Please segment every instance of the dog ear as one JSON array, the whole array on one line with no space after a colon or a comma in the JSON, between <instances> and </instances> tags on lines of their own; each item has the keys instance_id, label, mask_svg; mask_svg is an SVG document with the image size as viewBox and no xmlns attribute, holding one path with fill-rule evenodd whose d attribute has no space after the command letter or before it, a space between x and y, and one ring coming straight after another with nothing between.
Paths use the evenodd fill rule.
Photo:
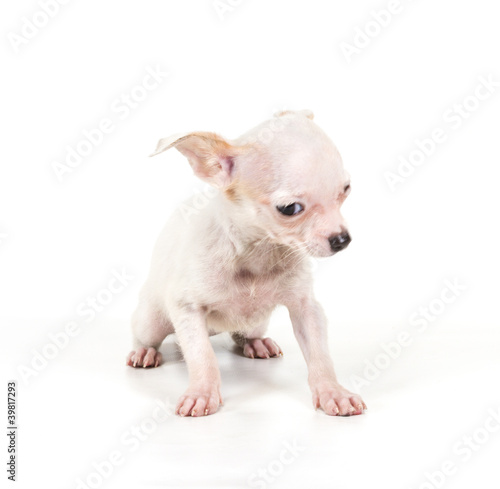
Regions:
<instances>
[{"instance_id":1,"label":"dog ear","mask_svg":"<svg viewBox=\"0 0 500 489\"><path fill-rule=\"evenodd\" d=\"M294 114L301 115L306 117L312 120L314 119L314 115L312 111L307 109L296 111L290 110L286 110L279 112L277 112L273 115L276 117L280 117L285 115Z\"/></svg>"},{"instance_id":2,"label":"dog ear","mask_svg":"<svg viewBox=\"0 0 500 489\"><path fill-rule=\"evenodd\" d=\"M187 158L196 176L205 181L219 188L225 187L231 183L234 163L234 158L241 152L241 148L233 146L220 136L214 133L204 132L195 132L175 135L162 139L158 142L156 150L149 156L154 156L167 150L173 146Z\"/></svg>"}]
</instances>

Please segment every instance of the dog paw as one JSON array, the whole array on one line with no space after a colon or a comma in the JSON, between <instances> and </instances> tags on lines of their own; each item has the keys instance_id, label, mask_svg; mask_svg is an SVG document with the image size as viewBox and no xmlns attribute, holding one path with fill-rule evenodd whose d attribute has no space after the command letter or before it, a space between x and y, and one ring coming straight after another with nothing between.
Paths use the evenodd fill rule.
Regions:
<instances>
[{"instance_id":1,"label":"dog paw","mask_svg":"<svg viewBox=\"0 0 500 489\"><path fill-rule=\"evenodd\" d=\"M161 364L162 360L162 354L152 347L147 349L145 348L140 348L135 351L130 352L130 353L127 357L127 365L134 367L141 367L145 368L150 367L157 367Z\"/></svg>"},{"instance_id":2,"label":"dog paw","mask_svg":"<svg viewBox=\"0 0 500 489\"><path fill-rule=\"evenodd\" d=\"M343 416L360 415L368 408L359 395L350 392L337 383L330 383L313 389L313 404L316 409L321 408L327 415L336 416Z\"/></svg>"},{"instance_id":3,"label":"dog paw","mask_svg":"<svg viewBox=\"0 0 500 489\"><path fill-rule=\"evenodd\" d=\"M189 388L180 398L177 404L175 413L183 417L188 416L197 417L210 415L215 413L223 402L220 393L219 388L215 387L203 387L199 388Z\"/></svg>"},{"instance_id":4,"label":"dog paw","mask_svg":"<svg viewBox=\"0 0 500 489\"><path fill-rule=\"evenodd\" d=\"M269 338L260 339L247 339L245 344L243 348L243 353L246 357L253 358L267 358L274 357L283 356L281 349L273 340Z\"/></svg>"}]
</instances>

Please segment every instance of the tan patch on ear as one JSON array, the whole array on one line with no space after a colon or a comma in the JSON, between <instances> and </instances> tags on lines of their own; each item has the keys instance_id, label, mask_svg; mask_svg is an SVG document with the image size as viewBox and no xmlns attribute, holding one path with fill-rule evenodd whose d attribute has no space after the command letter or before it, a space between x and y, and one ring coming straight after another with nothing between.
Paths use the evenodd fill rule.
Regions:
<instances>
[{"instance_id":1,"label":"tan patch on ear","mask_svg":"<svg viewBox=\"0 0 500 489\"><path fill-rule=\"evenodd\" d=\"M234 182L224 189L224 193L225 195L229 200L234 202L234 201L238 200L237 198L238 194L236 188Z\"/></svg>"},{"instance_id":2,"label":"tan patch on ear","mask_svg":"<svg viewBox=\"0 0 500 489\"><path fill-rule=\"evenodd\" d=\"M227 198L232 201L235 202L243 196L260 203L266 205L270 204L269 198L263 193L259 192L254 188L244 184L243 182L236 180L224 189L224 193Z\"/></svg>"},{"instance_id":3,"label":"tan patch on ear","mask_svg":"<svg viewBox=\"0 0 500 489\"><path fill-rule=\"evenodd\" d=\"M233 163L233 159L247 150L248 146L234 146L220 136L215 133L207 132L196 132L181 138L173 144L188 160L194 171L198 177L214 181L219 177L225 178L223 175L229 176L232 170ZM218 183L223 186L222 180Z\"/></svg>"},{"instance_id":4,"label":"tan patch on ear","mask_svg":"<svg viewBox=\"0 0 500 489\"><path fill-rule=\"evenodd\" d=\"M215 133L205 132L197 132L190 136L199 139L192 150L196 155L199 160L203 162L200 169L207 177L211 177L218 173L220 167L218 157L232 157L231 151L235 149L225 140Z\"/></svg>"}]
</instances>

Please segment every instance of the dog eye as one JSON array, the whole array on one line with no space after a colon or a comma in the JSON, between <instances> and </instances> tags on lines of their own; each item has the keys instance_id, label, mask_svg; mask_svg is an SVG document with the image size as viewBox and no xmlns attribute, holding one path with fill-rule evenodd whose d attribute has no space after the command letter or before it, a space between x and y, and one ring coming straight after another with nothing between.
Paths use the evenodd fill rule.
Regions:
<instances>
[{"instance_id":1,"label":"dog eye","mask_svg":"<svg viewBox=\"0 0 500 489\"><path fill-rule=\"evenodd\" d=\"M301 204L297 203L293 203L286 206L277 206L277 210L284 215L289 216L295 215L298 214L304 210L304 208Z\"/></svg>"},{"instance_id":2,"label":"dog eye","mask_svg":"<svg viewBox=\"0 0 500 489\"><path fill-rule=\"evenodd\" d=\"M345 194L349 192L351 188L351 186L352 185L348 184L344 187L344 192Z\"/></svg>"}]
</instances>

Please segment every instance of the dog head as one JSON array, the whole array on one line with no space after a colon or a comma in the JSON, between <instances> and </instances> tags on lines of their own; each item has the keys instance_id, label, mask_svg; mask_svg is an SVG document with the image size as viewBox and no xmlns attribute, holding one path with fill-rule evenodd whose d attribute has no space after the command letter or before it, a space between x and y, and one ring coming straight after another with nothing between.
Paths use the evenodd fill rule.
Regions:
<instances>
[{"instance_id":1,"label":"dog head","mask_svg":"<svg viewBox=\"0 0 500 489\"><path fill-rule=\"evenodd\" d=\"M263 123L236 140L229 141L213 133L197 132L183 134L161 139L153 156L173 147L186 156L196 175L203 180L220 189L225 196L228 207L242 227L258 237L266 237L280 244L303 250L315 257L331 255L345 248L351 240L346 224L340 212L341 206L350 191L350 179L343 166L340 154L330 139L313 121L313 114L308 111L291 112L286 111Z\"/></svg>"}]
</instances>

